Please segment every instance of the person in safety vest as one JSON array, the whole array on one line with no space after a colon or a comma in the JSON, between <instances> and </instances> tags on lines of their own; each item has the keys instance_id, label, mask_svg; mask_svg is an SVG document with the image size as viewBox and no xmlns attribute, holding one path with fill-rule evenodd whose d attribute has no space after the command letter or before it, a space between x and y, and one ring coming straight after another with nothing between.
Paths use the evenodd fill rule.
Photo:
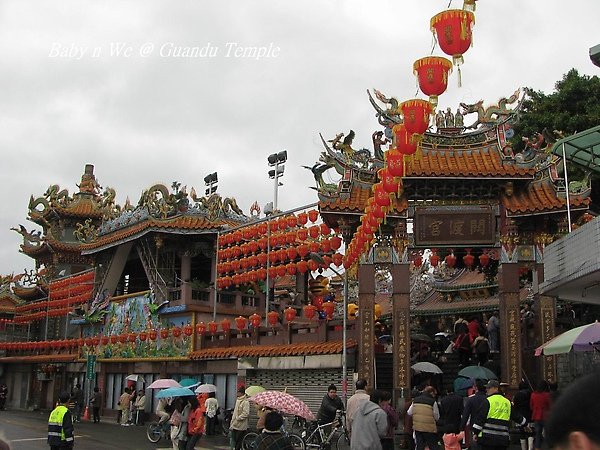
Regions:
<instances>
[{"instance_id":1,"label":"person in safety vest","mask_svg":"<svg viewBox=\"0 0 600 450\"><path fill-rule=\"evenodd\" d=\"M59 394L59 400L55 409L51 412L48 423L48 443L50 446L51 450L63 450L72 449L74 445L74 430L72 416L66 405L69 402L70 396L66 391Z\"/></svg>"},{"instance_id":2,"label":"person in safety vest","mask_svg":"<svg viewBox=\"0 0 600 450\"><path fill-rule=\"evenodd\" d=\"M472 427L478 444L481 450L491 450L508 449L510 442L509 430L510 420L514 421L518 425L523 427L526 423L526 419L513 409L510 401L500 393L500 383L496 380L490 380L486 385L487 398L482 404L475 417Z\"/></svg>"}]
</instances>

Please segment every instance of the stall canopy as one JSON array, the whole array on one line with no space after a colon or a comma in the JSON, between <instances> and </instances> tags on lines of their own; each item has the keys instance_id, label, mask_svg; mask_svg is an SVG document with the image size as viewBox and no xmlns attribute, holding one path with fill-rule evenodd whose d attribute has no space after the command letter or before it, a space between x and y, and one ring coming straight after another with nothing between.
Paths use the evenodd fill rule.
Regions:
<instances>
[{"instance_id":1,"label":"stall canopy","mask_svg":"<svg viewBox=\"0 0 600 450\"><path fill-rule=\"evenodd\" d=\"M581 132L556 141L552 147L552 153L563 158L563 146L564 148L564 155L567 161L571 162L597 173L600 173L600 125L599 125Z\"/></svg>"}]
</instances>

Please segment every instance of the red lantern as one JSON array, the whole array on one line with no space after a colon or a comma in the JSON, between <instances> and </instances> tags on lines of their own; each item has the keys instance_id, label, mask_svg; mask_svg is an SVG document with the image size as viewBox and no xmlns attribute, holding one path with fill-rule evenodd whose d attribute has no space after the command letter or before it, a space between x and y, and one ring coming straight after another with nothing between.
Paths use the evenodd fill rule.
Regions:
<instances>
[{"instance_id":1,"label":"red lantern","mask_svg":"<svg viewBox=\"0 0 600 450\"><path fill-rule=\"evenodd\" d=\"M249 317L250 323L253 326L251 327L257 328L260 326L261 318L259 314L254 313Z\"/></svg>"},{"instance_id":2,"label":"red lantern","mask_svg":"<svg viewBox=\"0 0 600 450\"><path fill-rule=\"evenodd\" d=\"M315 271L319 269L319 265L316 261L310 260L307 262L308 268L311 271Z\"/></svg>"},{"instance_id":3,"label":"red lantern","mask_svg":"<svg viewBox=\"0 0 600 450\"><path fill-rule=\"evenodd\" d=\"M202 321L196 324L196 333L200 335L204 335L206 331L206 324Z\"/></svg>"},{"instance_id":4,"label":"red lantern","mask_svg":"<svg viewBox=\"0 0 600 450\"><path fill-rule=\"evenodd\" d=\"M240 331L245 329L247 324L247 320L246 318L242 316L238 316L235 320L236 328Z\"/></svg>"},{"instance_id":5,"label":"red lantern","mask_svg":"<svg viewBox=\"0 0 600 450\"><path fill-rule=\"evenodd\" d=\"M93 341L92 338L86 338L85 341L85 345L87 346L91 346L93 345Z\"/></svg>"},{"instance_id":6,"label":"red lantern","mask_svg":"<svg viewBox=\"0 0 600 450\"><path fill-rule=\"evenodd\" d=\"M317 210L310 210L308 213L308 217L310 221L314 223L318 218L319 213L318 212Z\"/></svg>"},{"instance_id":7,"label":"red lantern","mask_svg":"<svg viewBox=\"0 0 600 450\"><path fill-rule=\"evenodd\" d=\"M323 306L323 298L320 296L315 296L312 301L313 306L315 306L318 311L321 311Z\"/></svg>"},{"instance_id":8,"label":"red lantern","mask_svg":"<svg viewBox=\"0 0 600 450\"><path fill-rule=\"evenodd\" d=\"M155 330L150 330L149 335L150 340L155 341L157 338L157 331Z\"/></svg>"},{"instance_id":9,"label":"red lantern","mask_svg":"<svg viewBox=\"0 0 600 450\"><path fill-rule=\"evenodd\" d=\"M413 261L413 263L416 268L420 268L422 264L422 257L420 253L419 252Z\"/></svg>"},{"instance_id":10,"label":"red lantern","mask_svg":"<svg viewBox=\"0 0 600 450\"><path fill-rule=\"evenodd\" d=\"M279 315L278 313L274 311L270 311L267 315L267 320L270 326L271 325L273 327L278 323L279 319Z\"/></svg>"},{"instance_id":11,"label":"red lantern","mask_svg":"<svg viewBox=\"0 0 600 450\"><path fill-rule=\"evenodd\" d=\"M326 236L328 236L331 232L331 230L327 224L323 223L319 225L321 235Z\"/></svg>"},{"instance_id":12,"label":"red lantern","mask_svg":"<svg viewBox=\"0 0 600 450\"><path fill-rule=\"evenodd\" d=\"M452 64L447 58L436 56L429 56L418 60L414 62L413 67L414 72L417 77L421 91L426 95L428 95L430 103L435 107L438 102L438 96L444 93L447 89L448 75L452 70Z\"/></svg>"},{"instance_id":13,"label":"red lantern","mask_svg":"<svg viewBox=\"0 0 600 450\"><path fill-rule=\"evenodd\" d=\"M453 253L452 251L450 254L445 257L445 261L448 266L448 267L452 268L455 266L456 262L456 258Z\"/></svg>"},{"instance_id":14,"label":"red lantern","mask_svg":"<svg viewBox=\"0 0 600 450\"><path fill-rule=\"evenodd\" d=\"M312 305L307 305L303 307L304 316L308 319L311 320L315 317L316 310L316 307Z\"/></svg>"},{"instance_id":15,"label":"red lantern","mask_svg":"<svg viewBox=\"0 0 600 450\"><path fill-rule=\"evenodd\" d=\"M431 103L425 100L419 99L413 99L403 102L400 106L403 117L403 122L407 131L410 133L423 134L429 127L430 116L433 110Z\"/></svg>"},{"instance_id":16,"label":"red lantern","mask_svg":"<svg viewBox=\"0 0 600 450\"><path fill-rule=\"evenodd\" d=\"M126 343L128 339L128 335L126 334L123 334L119 335L119 341L122 343Z\"/></svg>"},{"instance_id":17,"label":"red lantern","mask_svg":"<svg viewBox=\"0 0 600 450\"><path fill-rule=\"evenodd\" d=\"M305 241L308 237L308 229L306 228L300 228L297 232L297 238L301 241Z\"/></svg>"},{"instance_id":18,"label":"red lantern","mask_svg":"<svg viewBox=\"0 0 600 450\"><path fill-rule=\"evenodd\" d=\"M285 320L288 322L292 322L295 318L297 313L295 308L289 307L284 310L284 312Z\"/></svg>"},{"instance_id":19,"label":"red lantern","mask_svg":"<svg viewBox=\"0 0 600 450\"><path fill-rule=\"evenodd\" d=\"M332 320L335 307L335 306L333 302L327 301L322 304L322 310L325 312L327 320Z\"/></svg>"},{"instance_id":20,"label":"red lantern","mask_svg":"<svg viewBox=\"0 0 600 450\"><path fill-rule=\"evenodd\" d=\"M291 275L295 275L297 271L297 268L295 263L289 263L285 266L286 268L287 274Z\"/></svg>"},{"instance_id":21,"label":"red lantern","mask_svg":"<svg viewBox=\"0 0 600 450\"><path fill-rule=\"evenodd\" d=\"M432 254L430 257L430 262L432 266L434 268L438 266L440 257L437 255L437 251L436 249L432 249Z\"/></svg>"},{"instance_id":22,"label":"red lantern","mask_svg":"<svg viewBox=\"0 0 600 450\"><path fill-rule=\"evenodd\" d=\"M308 270L308 265L307 261L302 260L297 263L296 262L297 271L301 274L303 274L307 272Z\"/></svg>"},{"instance_id":23,"label":"red lantern","mask_svg":"<svg viewBox=\"0 0 600 450\"><path fill-rule=\"evenodd\" d=\"M488 254L486 253L482 253L479 257L479 261L481 265L481 266L485 268L489 264L490 258Z\"/></svg>"},{"instance_id":24,"label":"red lantern","mask_svg":"<svg viewBox=\"0 0 600 450\"><path fill-rule=\"evenodd\" d=\"M320 250L325 253L327 253L331 252L332 248L330 239L325 239L320 242Z\"/></svg>"},{"instance_id":25,"label":"red lantern","mask_svg":"<svg viewBox=\"0 0 600 450\"><path fill-rule=\"evenodd\" d=\"M111 335L110 337L110 341L112 344L116 344L118 341L118 336L116 335Z\"/></svg>"},{"instance_id":26,"label":"red lantern","mask_svg":"<svg viewBox=\"0 0 600 450\"><path fill-rule=\"evenodd\" d=\"M208 323L208 328L210 333L214 335L217 331L218 325L216 322L212 321Z\"/></svg>"},{"instance_id":27,"label":"red lantern","mask_svg":"<svg viewBox=\"0 0 600 450\"><path fill-rule=\"evenodd\" d=\"M276 266L276 272L278 277L284 277L287 273L287 269L286 265L282 264L278 265L280 266Z\"/></svg>"},{"instance_id":28,"label":"red lantern","mask_svg":"<svg viewBox=\"0 0 600 450\"><path fill-rule=\"evenodd\" d=\"M430 24L431 30L436 36L441 49L446 54L453 57L453 63L458 66L463 63L463 54L469 49L472 44L472 28L475 21L475 17L472 11L460 10L447 10L440 13L431 18Z\"/></svg>"},{"instance_id":29,"label":"red lantern","mask_svg":"<svg viewBox=\"0 0 600 450\"><path fill-rule=\"evenodd\" d=\"M341 246L342 242L342 239L338 236L333 236L330 240L331 244L331 248L334 250L338 250Z\"/></svg>"},{"instance_id":30,"label":"red lantern","mask_svg":"<svg viewBox=\"0 0 600 450\"><path fill-rule=\"evenodd\" d=\"M297 218L293 215L291 215L286 218L288 227L291 228L292 228L296 227L297 223Z\"/></svg>"},{"instance_id":31,"label":"red lantern","mask_svg":"<svg viewBox=\"0 0 600 450\"><path fill-rule=\"evenodd\" d=\"M396 124L392 130L394 134L394 147L402 154L409 155L413 154L417 151L418 143L414 140L414 135L407 130L404 124Z\"/></svg>"},{"instance_id":32,"label":"red lantern","mask_svg":"<svg viewBox=\"0 0 600 450\"><path fill-rule=\"evenodd\" d=\"M190 325L188 324L183 327L183 331L186 336L191 336L193 333L193 327Z\"/></svg>"},{"instance_id":33,"label":"red lantern","mask_svg":"<svg viewBox=\"0 0 600 450\"><path fill-rule=\"evenodd\" d=\"M286 252L289 260L292 261L297 257L298 253L297 249L294 247L289 247Z\"/></svg>"},{"instance_id":34,"label":"red lantern","mask_svg":"<svg viewBox=\"0 0 600 450\"><path fill-rule=\"evenodd\" d=\"M339 267L342 265L343 261L343 255L339 253L335 253L332 257L333 264L337 267Z\"/></svg>"},{"instance_id":35,"label":"red lantern","mask_svg":"<svg viewBox=\"0 0 600 450\"><path fill-rule=\"evenodd\" d=\"M224 332L229 332L231 327L231 321L228 319L226 318L221 321L221 327Z\"/></svg>"},{"instance_id":36,"label":"red lantern","mask_svg":"<svg viewBox=\"0 0 600 450\"><path fill-rule=\"evenodd\" d=\"M102 336L101 339L101 343L103 346L108 344L110 341L108 336Z\"/></svg>"},{"instance_id":37,"label":"red lantern","mask_svg":"<svg viewBox=\"0 0 600 450\"><path fill-rule=\"evenodd\" d=\"M374 185L373 190L375 202L378 205L384 208L391 206L391 201L389 195L389 193L384 190L382 183L378 183Z\"/></svg>"},{"instance_id":38,"label":"red lantern","mask_svg":"<svg viewBox=\"0 0 600 450\"><path fill-rule=\"evenodd\" d=\"M139 338L141 342L145 342L146 341L148 337L148 333L144 331L143 331L139 333Z\"/></svg>"},{"instance_id":39,"label":"red lantern","mask_svg":"<svg viewBox=\"0 0 600 450\"><path fill-rule=\"evenodd\" d=\"M309 228L309 236L314 239L318 238L318 237L320 233L320 228L318 225L314 225Z\"/></svg>"},{"instance_id":40,"label":"red lantern","mask_svg":"<svg viewBox=\"0 0 600 450\"><path fill-rule=\"evenodd\" d=\"M474 257L471 253L471 249L469 248L470 249L466 249L467 253L464 257L463 255L463 261L465 265L468 269L471 269L474 263Z\"/></svg>"},{"instance_id":41,"label":"red lantern","mask_svg":"<svg viewBox=\"0 0 600 450\"><path fill-rule=\"evenodd\" d=\"M174 327L173 326L172 331L173 336L177 338L181 336L182 332L182 329L179 327Z\"/></svg>"},{"instance_id":42,"label":"red lantern","mask_svg":"<svg viewBox=\"0 0 600 450\"><path fill-rule=\"evenodd\" d=\"M297 247L297 251L300 256L300 257L304 258L305 257L310 253L310 249L308 245L306 244L302 244Z\"/></svg>"},{"instance_id":43,"label":"red lantern","mask_svg":"<svg viewBox=\"0 0 600 450\"><path fill-rule=\"evenodd\" d=\"M160 331L160 337L163 339L165 339L169 337L169 329L167 328L162 328Z\"/></svg>"},{"instance_id":44,"label":"red lantern","mask_svg":"<svg viewBox=\"0 0 600 450\"><path fill-rule=\"evenodd\" d=\"M297 222L299 226L305 226L308 220L308 216L305 212L301 212L303 213L298 214L297 218Z\"/></svg>"},{"instance_id":45,"label":"red lantern","mask_svg":"<svg viewBox=\"0 0 600 450\"><path fill-rule=\"evenodd\" d=\"M400 177L404 176L405 169L404 164L404 155L394 148L393 148L385 152L386 166L390 174L395 177Z\"/></svg>"},{"instance_id":46,"label":"red lantern","mask_svg":"<svg viewBox=\"0 0 600 450\"><path fill-rule=\"evenodd\" d=\"M397 177L392 175L387 167L379 170L378 173L379 178L385 192L390 193L398 193L399 183Z\"/></svg>"}]
</instances>

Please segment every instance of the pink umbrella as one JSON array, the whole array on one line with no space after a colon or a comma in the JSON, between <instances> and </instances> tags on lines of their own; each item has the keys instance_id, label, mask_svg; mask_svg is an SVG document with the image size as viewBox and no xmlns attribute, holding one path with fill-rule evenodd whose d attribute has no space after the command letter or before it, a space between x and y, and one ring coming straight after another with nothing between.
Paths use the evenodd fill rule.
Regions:
<instances>
[{"instance_id":1,"label":"pink umbrella","mask_svg":"<svg viewBox=\"0 0 600 450\"><path fill-rule=\"evenodd\" d=\"M548 356L549 355L568 353L572 350L576 352L591 351L600 349L600 322L596 322L571 329L559 335L535 349L535 355L539 356L543 354Z\"/></svg>"},{"instance_id":2,"label":"pink umbrella","mask_svg":"<svg viewBox=\"0 0 600 450\"><path fill-rule=\"evenodd\" d=\"M274 409L286 414L295 415L310 420L314 420L315 418L313 414L305 403L301 400L287 393L278 391L263 391L249 398L252 401L260 405Z\"/></svg>"},{"instance_id":3,"label":"pink umbrella","mask_svg":"<svg viewBox=\"0 0 600 450\"><path fill-rule=\"evenodd\" d=\"M182 387L177 381L170 379L158 379L148 386L148 389L162 389L174 387Z\"/></svg>"}]
</instances>

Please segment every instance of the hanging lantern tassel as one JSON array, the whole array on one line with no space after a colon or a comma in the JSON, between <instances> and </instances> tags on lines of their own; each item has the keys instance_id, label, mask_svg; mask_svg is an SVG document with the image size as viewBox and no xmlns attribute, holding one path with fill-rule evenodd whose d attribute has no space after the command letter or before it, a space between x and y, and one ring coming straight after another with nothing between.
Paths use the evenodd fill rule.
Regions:
<instances>
[{"instance_id":1,"label":"hanging lantern tassel","mask_svg":"<svg viewBox=\"0 0 600 450\"><path fill-rule=\"evenodd\" d=\"M464 0L463 6L463 10L472 11L474 12L476 9L476 0Z\"/></svg>"}]
</instances>

